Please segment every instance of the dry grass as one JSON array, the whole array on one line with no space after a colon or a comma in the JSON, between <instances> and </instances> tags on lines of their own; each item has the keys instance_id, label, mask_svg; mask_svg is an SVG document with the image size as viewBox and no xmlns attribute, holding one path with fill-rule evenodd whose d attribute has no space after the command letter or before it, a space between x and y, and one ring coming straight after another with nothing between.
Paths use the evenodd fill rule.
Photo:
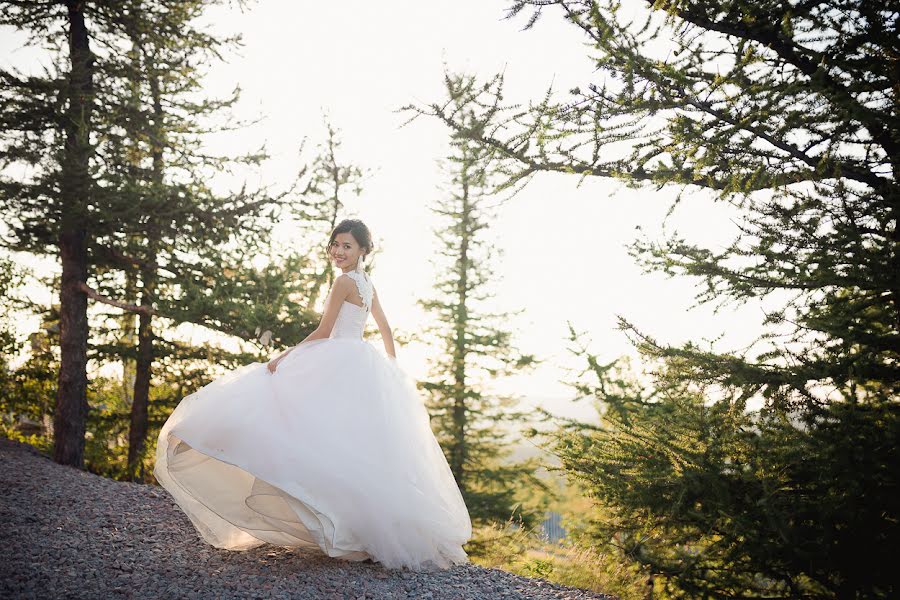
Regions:
<instances>
[{"instance_id":1,"label":"dry grass","mask_svg":"<svg viewBox=\"0 0 900 600\"><path fill-rule=\"evenodd\" d=\"M473 538L466 547L473 563L486 567L499 569L519 575L544 579L551 582L612 595L623 600L639 600L647 596L646 577L619 557L590 548L581 548L570 543L550 544L533 531L529 531L511 520L505 524L476 528L473 532Z\"/></svg>"}]
</instances>

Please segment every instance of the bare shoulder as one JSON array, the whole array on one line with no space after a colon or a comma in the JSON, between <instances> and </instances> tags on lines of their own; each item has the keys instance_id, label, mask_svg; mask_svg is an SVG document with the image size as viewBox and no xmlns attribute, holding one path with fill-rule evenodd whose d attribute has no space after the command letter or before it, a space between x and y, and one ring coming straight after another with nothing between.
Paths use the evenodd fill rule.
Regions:
<instances>
[{"instance_id":1,"label":"bare shoulder","mask_svg":"<svg viewBox=\"0 0 900 600\"><path fill-rule=\"evenodd\" d=\"M341 273L335 280L333 286L334 292L343 298L356 288L356 283L350 276L345 273Z\"/></svg>"}]
</instances>

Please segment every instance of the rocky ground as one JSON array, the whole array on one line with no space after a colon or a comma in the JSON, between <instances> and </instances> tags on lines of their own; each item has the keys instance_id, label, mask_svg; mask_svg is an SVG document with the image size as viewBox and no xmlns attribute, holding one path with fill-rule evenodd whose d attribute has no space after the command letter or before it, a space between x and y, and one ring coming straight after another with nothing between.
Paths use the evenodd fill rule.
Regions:
<instances>
[{"instance_id":1,"label":"rocky ground","mask_svg":"<svg viewBox=\"0 0 900 600\"><path fill-rule=\"evenodd\" d=\"M0 438L0 598L191 598L285 598L308 599L412 598L423 599L595 599L611 597L468 564L433 573L388 570L373 562L356 563L332 559L317 551L280 548L268 545L242 553L213 548L201 540L187 518L161 487L112 481L77 469L58 465L26 445Z\"/></svg>"}]
</instances>

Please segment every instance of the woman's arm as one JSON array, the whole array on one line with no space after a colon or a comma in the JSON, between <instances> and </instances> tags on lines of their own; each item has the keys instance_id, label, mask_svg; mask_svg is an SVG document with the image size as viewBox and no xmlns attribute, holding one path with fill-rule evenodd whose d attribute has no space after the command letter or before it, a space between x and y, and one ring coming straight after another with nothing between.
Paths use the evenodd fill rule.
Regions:
<instances>
[{"instance_id":1,"label":"woman's arm","mask_svg":"<svg viewBox=\"0 0 900 600\"><path fill-rule=\"evenodd\" d=\"M270 372L274 373L278 365L288 354L301 345L309 341L327 338L331 335L338 313L344 300L349 297L351 290L355 288L355 283L349 277L339 276L332 287L326 300L326 304L319 324L316 329L297 345L290 348L268 363L267 367Z\"/></svg>"},{"instance_id":2,"label":"woman's arm","mask_svg":"<svg viewBox=\"0 0 900 600\"><path fill-rule=\"evenodd\" d=\"M377 293L373 287L372 315L375 320L382 338L386 352L390 356L396 358L396 355L392 331L381 306Z\"/></svg>"}]
</instances>

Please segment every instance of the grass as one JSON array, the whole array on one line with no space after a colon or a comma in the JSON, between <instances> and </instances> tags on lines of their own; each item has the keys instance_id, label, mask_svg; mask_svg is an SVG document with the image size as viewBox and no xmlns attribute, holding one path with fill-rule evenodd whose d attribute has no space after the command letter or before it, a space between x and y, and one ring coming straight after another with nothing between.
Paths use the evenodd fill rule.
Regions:
<instances>
[{"instance_id":1,"label":"grass","mask_svg":"<svg viewBox=\"0 0 900 600\"><path fill-rule=\"evenodd\" d=\"M546 580L558 584L585 589L615 596L623 600L641 600L647 596L647 577L636 568L619 557L607 552L598 551L591 547L579 547L569 542L549 543L537 534L512 521L504 523L473 528L473 539L465 547L473 563L488 568L495 568L519 575Z\"/></svg>"}]
</instances>

